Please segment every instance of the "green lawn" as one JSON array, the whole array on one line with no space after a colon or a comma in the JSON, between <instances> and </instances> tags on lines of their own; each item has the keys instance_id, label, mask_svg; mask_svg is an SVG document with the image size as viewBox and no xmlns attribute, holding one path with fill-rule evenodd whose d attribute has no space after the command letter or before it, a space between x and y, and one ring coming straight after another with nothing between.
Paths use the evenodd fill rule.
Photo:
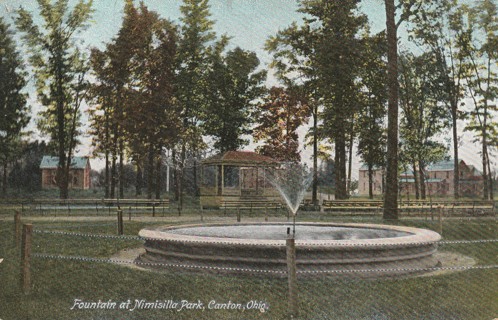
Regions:
<instances>
[{"instance_id":1,"label":"green lawn","mask_svg":"<svg viewBox=\"0 0 498 320\"><path fill-rule=\"evenodd\" d=\"M11 217L0 213L0 257L5 259L0 266L0 319L247 319L287 319L287 279L249 275L243 276L204 274L173 270L162 272L143 271L126 266L103 263L33 258L32 264L33 288L31 294L25 296L19 289L20 270L19 266L20 252L13 244L13 223ZM298 280L300 319L493 319L498 317L498 269L477 269L444 274L440 276L366 280L321 276ZM141 241L114 239L77 237L73 236L35 233L33 239L33 253L106 258L124 249L140 247ZM474 220L456 220L446 221L444 227L444 240L477 240L498 238L497 220ZM28 217L34 220L35 230L47 230L99 234L115 234L116 228L112 220L94 221L66 221L57 219L38 221L34 218ZM457 252L474 258L478 265L498 265L498 242L470 244L445 244L439 250ZM135 309L127 308L125 303L144 299L150 302L169 300L196 302L200 300L207 308L202 311L195 310ZM211 300L246 304L251 301L264 302L268 308L263 310L220 310L208 309L207 305ZM116 302L115 308L108 310L71 310L76 299L87 302ZM135 236L142 227L166 222L125 221L126 234ZM437 222L422 220L409 219L396 222L400 224L438 230ZM324 218L319 220L346 220L343 218ZM210 218L220 218L221 214L211 213ZM354 221L371 222L371 219L355 219Z\"/></svg>"}]
</instances>

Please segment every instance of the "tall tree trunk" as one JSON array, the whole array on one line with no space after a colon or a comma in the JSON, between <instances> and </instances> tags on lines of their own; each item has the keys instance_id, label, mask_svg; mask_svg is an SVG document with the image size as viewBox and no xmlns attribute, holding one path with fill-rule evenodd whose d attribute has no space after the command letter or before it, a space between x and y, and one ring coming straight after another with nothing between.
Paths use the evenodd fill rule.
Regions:
<instances>
[{"instance_id":1,"label":"tall tree trunk","mask_svg":"<svg viewBox=\"0 0 498 320\"><path fill-rule=\"evenodd\" d=\"M369 195L369 199L373 199L374 198L373 191L373 167L370 163L368 166L368 179Z\"/></svg>"},{"instance_id":2,"label":"tall tree trunk","mask_svg":"<svg viewBox=\"0 0 498 320\"><path fill-rule=\"evenodd\" d=\"M106 99L106 105L104 109L104 113L105 125L104 133L105 145L104 144L105 152L105 166L104 189L105 187L104 194L104 198L109 198L110 194L109 190L110 186L110 158L109 160L110 152L109 148L111 144L110 129L111 124L109 118L109 112L107 104L110 103L108 99Z\"/></svg>"},{"instance_id":3,"label":"tall tree trunk","mask_svg":"<svg viewBox=\"0 0 498 320\"><path fill-rule=\"evenodd\" d=\"M317 197L318 189L318 138L317 134L318 120L318 105L316 102L313 108L313 171L312 194L312 202L314 205L318 205L318 195Z\"/></svg>"},{"instance_id":4,"label":"tall tree trunk","mask_svg":"<svg viewBox=\"0 0 498 320\"><path fill-rule=\"evenodd\" d=\"M162 169L161 171L162 166L161 147L157 155L156 164L156 172L155 191L155 197L156 199L160 199L161 198L161 194L162 174Z\"/></svg>"},{"instance_id":5,"label":"tall tree trunk","mask_svg":"<svg viewBox=\"0 0 498 320\"><path fill-rule=\"evenodd\" d=\"M105 164L104 183L104 196L105 198L109 198L110 194L109 193L109 189L110 187L109 182L110 176L109 178L110 172L110 167L109 152L110 151L106 150L105 155Z\"/></svg>"},{"instance_id":6,"label":"tall tree trunk","mask_svg":"<svg viewBox=\"0 0 498 320\"><path fill-rule=\"evenodd\" d=\"M384 200L384 204L383 219L398 219L398 89L399 85L398 80L397 30L395 19L395 0L385 0L386 16L386 29L388 49L388 73L387 77L388 91L388 118L387 141L387 155L386 190Z\"/></svg>"},{"instance_id":7,"label":"tall tree trunk","mask_svg":"<svg viewBox=\"0 0 498 320\"><path fill-rule=\"evenodd\" d=\"M122 200L124 197L124 148L122 139L120 139L119 148L119 196Z\"/></svg>"},{"instance_id":8,"label":"tall tree trunk","mask_svg":"<svg viewBox=\"0 0 498 320\"><path fill-rule=\"evenodd\" d=\"M193 166L193 174L194 194L196 197L199 196L200 190L199 192L198 183L198 176L197 178L198 173L197 166L198 164L196 159L194 159Z\"/></svg>"},{"instance_id":9,"label":"tall tree trunk","mask_svg":"<svg viewBox=\"0 0 498 320\"><path fill-rule=\"evenodd\" d=\"M421 163L419 163L419 168L420 186L421 197L424 201L426 198L426 188L425 165ZM429 176L428 178L430 178Z\"/></svg>"},{"instance_id":10,"label":"tall tree trunk","mask_svg":"<svg viewBox=\"0 0 498 320\"><path fill-rule=\"evenodd\" d=\"M487 118L484 114L484 119L482 133L483 136L482 141L482 156L483 178L483 199L488 201L489 197L488 177L487 162L488 162L487 155L488 155L487 148L487 144L486 133L487 135L486 122Z\"/></svg>"},{"instance_id":11,"label":"tall tree trunk","mask_svg":"<svg viewBox=\"0 0 498 320\"><path fill-rule=\"evenodd\" d=\"M494 200L494 192L493 181L493 177L491 173L491 167L490 165L489 152L486 157L487 158L488 176L489 197L490 200Z\"/></svg>"},{"instance_id":12,"label":"tall tree trunk","mask_svg":"<svg viewBox=\"0 0 498 320\"><path fill-rule=\"evenodd\" d=\"M186 144L184 141L182 144L181 154L181 158L179 166L179 178L178 182L179 186L179 203L178 207L179 215L180 215L183 209L184 194L185 176L185 172L186 150Z\"/></svg>"},{"instance_id":13,"label":"tall tree trunk","mask_svg":"<svg viewBox=\"0 0 498 320\"><path fill-rule=\"evenodd\" d=\"M459 198L460 190L460 181L459 158L458 143L457 120L457 109L458 107L457 102L452 102L451 110L452 120L453 143L454 171L453 183L454 185L454 198L457 199Z\"/></svg>"},{"instance_id":14,"label":"tall tree trunk","mask_svg":"<svg viewBox=\"0 0 498 320\"><path fill-rule=\"evenodd\" d=\"M420 194L419 181L418 177L419 175L416 164L414 162L412 165L414 178L415 196L415 197L418 201L420 198Z\"/></svg>"},{"instance_id":15,"label":"tall tree trunk","mask_svg":"<svg viewBox=\"0 0 498 320\"><path fill-rule=\"evenodd\" d=\"M339 200L347 198L346 191L346 149L345 140L344 127L338 129L339 133L336 138L335 145L335 161L336 167L335 174L336 180L335 199Z\"/></svg>"},{"instance_id":16,"label":"tall tree trunk","mask_svg":"<svg viewBox=\"0 0 498 320\"><path fill-rule=\"evenodd\" d=\"M116 150L113 150L112 153L111 173L111 183L110 194L110 198L113 199L115 198L116 180L116 169L117 157Z\"/></svg>"},{"instance_id":17,"label":"tall tree trunk","mask_svg":"<svg viewBox=\"0 0 498 320\"><path fill-rule=\"evenodd\" d=\"M153 147L152 144L149 148L148 154L147 171L147 197L148 199L152 199L152 195L154 186L154 154Z\"/></svg>"},{"instance_id":18,"label":"tall tree trunk","mask_svg":"<svg viewBox=\"0 0 498 320\"><path fill-rule=\"evenodd\" d=\"M351 130L350 142L349 140L348 157L348 166L347 185L347 195L348 199L351 193L351 189L352 169L352 162L353 144L354 136L352 131Z\"/></svg>"},{"instance_id":19,"label":"tall tree trunk","mask_svg":"<svg viewBox=\"0 0 498 320\"><path fill-rule=\"evenodd\" d=\"M176 157L176 150L174 147L172 150L172 154L173 174L173 178L174 196L174 200L177 201L179 200L179 187L178 180L179 182L178 171L178 165Z\"/></svg>"},{"instance_id":20,"label":"tall tree trunk","mask_svg":"<svg viewBox=\"0 0 498 320\"><path fill-rule=\"evenodd\" d=\"M56 102L57 131L58 155L57 181L59 186L61 199L68 199L68 172L65 170L67 161L66 156L65 143L66 139L65 130L65 119L64 104L65 96L63 87L64 77L62 69L63 67L63 60L62 53L57 53L54 58L55 62Z\"/></svg>"}]
</instances>

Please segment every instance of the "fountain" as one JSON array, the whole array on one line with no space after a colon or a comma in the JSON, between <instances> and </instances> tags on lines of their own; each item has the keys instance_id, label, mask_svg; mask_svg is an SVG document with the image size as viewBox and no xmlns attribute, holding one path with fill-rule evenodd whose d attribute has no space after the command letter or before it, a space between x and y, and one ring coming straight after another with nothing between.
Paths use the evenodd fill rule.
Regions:
<instances>
[{"instance_id":1,"label":"fountain","mask_svg":"<svg viewBox=\"0 0 498 320\"><path fill-rule=\"evenodd\" d=\"M436 233L428 230L408 227L368 224L324 223L296 223L297 211L311 180L311 175L307 169L294 164L267 173L266 176L281 193L293 217L293 221L285 223L251 223L192 225L162 227L154 229L142 229L139 235L145 239L145 252L138 261L172 265L187 265L200 267L205 270L240 273L249 270L265 273L286 275L286 242L289 228L294 229L291 236L295 239L298 272L302 274L312 274L320 272L368 277L386 276L410 273L417 269L432 267L436 265L433 255L437 250L437 244L441 237Z\"/></svg>"}]
</instances>

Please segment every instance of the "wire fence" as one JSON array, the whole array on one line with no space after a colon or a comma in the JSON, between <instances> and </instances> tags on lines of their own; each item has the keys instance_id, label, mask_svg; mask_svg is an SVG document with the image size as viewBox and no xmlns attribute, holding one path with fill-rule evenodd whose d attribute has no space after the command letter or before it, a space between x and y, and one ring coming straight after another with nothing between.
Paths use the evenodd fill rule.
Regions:
<instances>
[{"instance_id":1,"label":"wire fence","mask_svg":"<svg viewBox=\"0 0 498 320\"><path fill-rule=\"evenodd\" d=\"M152 239L133 235L146 224L130 221L127 235L113 235L117 223L58 222L50 220L34 225L31 258L33 289L29 296L19 295L18 280L0 293L0 319L20 318L43 319L55 314L62 319L289 319L289 291L286 266L238 267L230 264L208 265L177 257L169 262L150 261L137 259L149 239L171 247L186 243L201 251L207 249L198 241ZM338 269L320 268L308 270L297 268L298 301L296 318L305 319L493 319L498 317L498 227L495 221L473 220L469 221L448 221L445 225L446 238L437 242L438 251L448 256L438 256L436 263L430 266L395 265L391 267ZM7 258L0 270L16 279L18 274L18 249L3 245ZM421 242L409 242L402 244L360 244L361 249L380 249L417 246ZM422 220L403 221L404 224L437 229L437 223L428 223ZM348 255L349 243L343 243L343 258L352 259L356 257ZM332 252L323 251L325 258L336 259ZM11 236L12 227L2 227L2 231ZM273 253L270 249L263 254L271 261ZM89 232L74 232L75 228L90 228ZM244 246L255 247L262 245L248 241ZM378 258L382 258L382 251L372 251ZM10 307L14 302L19 304L19 308ZM222 240L214 244L226 244ZM374 277L363 276L374 273Z\"/></svg>"}]
</instances>

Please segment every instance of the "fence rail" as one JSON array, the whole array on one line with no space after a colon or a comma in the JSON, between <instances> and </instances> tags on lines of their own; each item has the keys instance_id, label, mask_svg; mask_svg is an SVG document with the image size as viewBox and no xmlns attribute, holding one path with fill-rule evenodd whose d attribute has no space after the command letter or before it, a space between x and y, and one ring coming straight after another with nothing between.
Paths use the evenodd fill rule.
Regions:
<instances>
[{"instance_id":1,"label":"fence rail","mask_svg":"<svg viewBox=\"0 0 498 320\"><path fill-rule=\"evenodd\" d=\"M152 212L153 217L159 209L163 212L169 208L170 203L169 199L112 199L84 198L82 199L0 199L0 209L9 210L18 210L21 212L25 212L29 211L43 214L51 212L55 214L59 212L66 212L69 214L76 212L95 211L96 214L105 213L111 214L111 209L125 209L129 212Z\"/></svg>"},{"instance_id":2,"label":"fence rail","mask_svg":"<svg viewBox=\"0 0 498 320\"><path fill-rule=\"evenodd\" d=\"M435 201L419 200L413 200L409 201L398 201L398 208L403 212L411 212L423 210L429 210L442 209L453 214L459 212L466 213L472 215L480 215L488 213L496 213L498 209L498 201L490 200L470 200L462 201L440 200ZM323 200L322 207L324 211L347 211L380 212L383 208L383 202L378 200L363 201L351 200Z\"/></svg>"}]
</instances>

